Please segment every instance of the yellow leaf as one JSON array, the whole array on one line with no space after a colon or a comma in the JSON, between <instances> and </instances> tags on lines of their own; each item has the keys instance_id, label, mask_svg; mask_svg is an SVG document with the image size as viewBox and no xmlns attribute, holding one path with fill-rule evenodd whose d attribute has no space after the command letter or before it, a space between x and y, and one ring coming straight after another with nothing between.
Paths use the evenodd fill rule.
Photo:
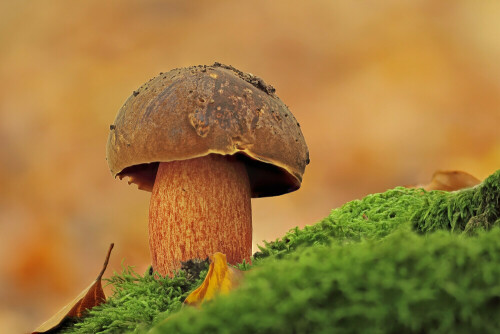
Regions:
<instances>
[{"instance_id":1,"label":"yellow leaf","mask_svg":"<svg viewBox=\"0 0 500 334\"><path fill-rule=\"evenodd\" d=\"M210 257L211 261L207 275L202 284L188 296L184 302L185 304L193 306L198 306L207 301L212 299L219 294L226 294L237 286L243 275L242 271L229 266L228 266L225 254L217 252Z\"/></svg>"}]
</instances>

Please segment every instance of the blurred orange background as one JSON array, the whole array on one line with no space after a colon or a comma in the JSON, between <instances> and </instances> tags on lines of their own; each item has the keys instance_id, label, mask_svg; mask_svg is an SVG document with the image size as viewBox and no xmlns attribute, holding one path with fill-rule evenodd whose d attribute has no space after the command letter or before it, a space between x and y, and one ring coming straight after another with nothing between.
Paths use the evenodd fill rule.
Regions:
<instances>
[{"instance_id":1,"label":"blurred orange background","mask_svg":"<svg viewBox=\"0 0 500 334\"><path fill-rule=\"evenodd\" d=\"M142 273L149 265L147 225L150 194L112 178L105 160L105 147L110 126L119 108L132 91L153 76L176 67L222 62L259 76L276 87L277 93L299 120L310 150L311 164L307 167L301 190L281 197L253 200L254 243L274 239L293 227L314 223L345 202L399 185L428 182L437 169L461 169L483 179L500 167L500 3L491 1L386 1L380 4L351 1L314 0L236 1L59 1L2 1L0 9L0 333L29 332L73 298L97 276L110 241L116 244L107 275L121 268L121 261Z\"/></svg>"}]
</instances>

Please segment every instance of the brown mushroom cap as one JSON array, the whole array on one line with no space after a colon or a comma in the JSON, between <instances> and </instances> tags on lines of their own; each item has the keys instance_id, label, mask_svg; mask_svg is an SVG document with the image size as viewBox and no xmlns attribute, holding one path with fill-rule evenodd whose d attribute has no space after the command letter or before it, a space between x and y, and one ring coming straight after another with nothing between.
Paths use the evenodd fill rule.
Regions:
<instances>
[{"instance_id":1,"label":"brown mushroom cap","mask_svg":"<svg viewBox=\"0 0 500 334\"><path fill-rule=\"evenodd\" d=\"M230 66L215 63L211 66L199 66L175 69L159 75L143 85L129 97L120 110L110 130L107 146L107 161L113 175L122 178L126 176L141 189L152 191L159 162L165 162L190 159L210 154L233 155L245 162L252 190L252 197L272 196L294 191L300 187L305 167L309 162L309 152L298 123L287 107L274 93L274 88L253 75L244 73Z\"/></svg>"}]
</instances>

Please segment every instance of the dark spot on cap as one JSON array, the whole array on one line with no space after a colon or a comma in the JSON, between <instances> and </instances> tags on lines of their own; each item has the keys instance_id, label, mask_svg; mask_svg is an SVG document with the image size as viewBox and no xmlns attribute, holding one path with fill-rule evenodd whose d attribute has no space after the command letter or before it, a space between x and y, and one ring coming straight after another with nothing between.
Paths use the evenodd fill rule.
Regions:
<instances>
[{"instance_id":1,"label":"dark spot on cap","mask_svg":"<svg viewBox=\"0 0 500 334\"><path fill-rule=\"evenodd\" d=\"M138 95L139 93L139 91L133 91L133 95L134 97Z\"/></svg>"},{"instance_id":2,"label":"dark spot on cap","mask_svg":"<svg viewBox=\"0 0 500 334\"><path fill-rule=\"evenodd\" d=\"M116 128L114 124L111 124L110 126L110 130L115 130L115 128Z\"/></svg>"}]
</instances>

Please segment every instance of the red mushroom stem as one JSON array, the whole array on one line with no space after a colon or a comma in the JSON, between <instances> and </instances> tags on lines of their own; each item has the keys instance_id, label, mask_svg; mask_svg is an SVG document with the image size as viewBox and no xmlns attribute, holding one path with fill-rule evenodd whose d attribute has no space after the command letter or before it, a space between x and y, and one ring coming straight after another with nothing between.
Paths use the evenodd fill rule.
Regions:
<instances>
[{"instance_id":1,"label":"red mushroom stem","mask_svg":"<svg viewBox=\"0 0 500 334\"><path fill-rule=\"evenodd\" d=\"M230 156L213 154L207 156L186 160L160 163L152 192L149 215L149 227L150 249L154 270L164 276L173 274L173 270L179 269L182 261L196 258L203 259L216 252L225 253L229 263L234 264L250 260L252 246L251 191L247 172L243 163Z\"/></svg>"}]
</instances>

